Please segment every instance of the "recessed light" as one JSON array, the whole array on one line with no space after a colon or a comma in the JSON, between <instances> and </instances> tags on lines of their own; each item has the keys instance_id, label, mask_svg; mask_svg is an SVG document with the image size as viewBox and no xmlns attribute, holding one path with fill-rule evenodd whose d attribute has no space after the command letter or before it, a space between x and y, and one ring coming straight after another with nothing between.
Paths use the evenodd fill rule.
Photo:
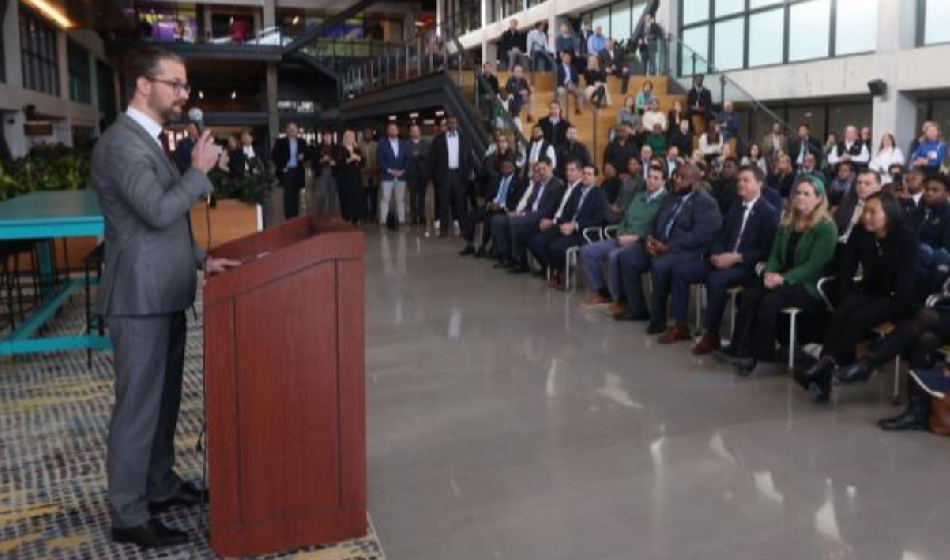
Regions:
<instances>
[{"instance_id":1,"label":"recessed light","mask_svg":"<svg viewBox=\"0 0 950 560\"><path fill-rule=\"evenodd\" d=\"M231 97L232 101L234 99L236 99L237 95L236 91L232 91Z\"/></svg>"}]
</instances>

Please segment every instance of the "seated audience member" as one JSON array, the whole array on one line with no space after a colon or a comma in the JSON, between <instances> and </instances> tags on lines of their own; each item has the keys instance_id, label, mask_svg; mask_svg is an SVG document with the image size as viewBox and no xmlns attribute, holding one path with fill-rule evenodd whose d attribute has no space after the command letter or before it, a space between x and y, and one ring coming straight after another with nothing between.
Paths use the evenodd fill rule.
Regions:
<instances>
[{"instance_id":1,"label":"seated audience member","mask_svg":"<svg viewBox=\"0 0 950 560\"><path fill-rule=\"evenodd\" d=\"M647 330L648 334L659 334L666 330L666 308L673 266L695 259L708 252L714 236L720 229L722 220L715 201L709 194L699 188L701 176L700 171L693 165L688 164L679 168L674 178L672 196L668 197L650 225L646 238L618 256L618 263L623 295L627 302L627 311L613 316L618 320L651 320ZM641 274L650 270L652 279L652 316L647 313L641 281Z\"/></svg>"},{"instance_id":2,"label":"seated audience member","mask_svg":"<svg viewBox=\"0 0 950 560\"><path fill-rule=\"evenodd\" d=\"M771 131L763 137L761 144L763 154L768 161L773 162L779 153L789 153L789 146L788 139L783 132L783 128L781 123L777 122L772 125Z\"/></svg>"},{"instance_id":3,"label":"seated audience member","mask_svg":"<svg viewBox=\"0 0 950 560\"><path fill-rule=\"evenodd\" d=\"M502 35L499 43L498 52L498 63L503 66L510 71L525 61L527 35L518 29L518 22L515 18L509 21L509 28Z\"/></svg>"},{"instance_id":4,"label":"seated audience member","mask_svg":"<svg viewBox=\"0 0 950 560\"><path fill-rule=\"evenodd\" d=\"M723 158L723 165L718 177L713 180L711 184L712 190L711 194L716 201L723 216L727 216L731 208L739 199L738 188L738 180L739 168L738 161L732 157Z\"/></svg>"},{"instance_id":5,"label":"seated audience member","mask_svg":"<svg viewBox=\"0 0 950 560\"><path fill-rule=\"evenodd\" d=\"M902 205L905 215L905 223L916 231L923 222L925 207L923 200L925 181L925 173L920 168L914 168L905 172L902 176L902 192L900 193Z\"/></svg>"},{"instance_id":6,"label":"seated audience member","mask_svg":"<svg viewBox=\"0 0 950 560\"><path fill-rule=\"evenodd\" d=\"M857 128L849 125L845 130L845 138L834 147L828 155L828 161L831 166L836 166L842 162L849 162L859 169L867 167L870 161L870 151L865 143L859 138Z\"/></svg>"},{"instance_id":7,"label":"seated audience member","mask_svg":"<svg viewBox=\"0 0 950 560\"><path fill-rule=\"evenodd\" d=\"M797 175L813 175L821 172L818 167L817 156L813 153L809 152L805 157L802 164L798 168Z\"/></svg>"},{"instance_id":8,"label":"seated audience member","mask_svg":"<svg viewBox=\"0 0 950 560\"><path fill-rule=\"evenodd\" d=\"M603 180L601 186L607 200L608 204L612 204L619 195L623 186L623 180L617 170L611 163L605 163L603 169Z\"/></svg>"},{"instance_id":9,"label":"seated audience member","mask_svg":"<svg viewBox=\"0 0 950 560\"><path fill-rule=\"evenodd\" d=\"M679 165L680 153L678 146L674 145L670 145L667 149L666 157L664 164L670 174L674 173L676 169Z\"/></svg>"},{"instance_id":10,"label":"seated audience member","mask_svg":"<svg viewBox=\"0 0 950 560\"><path fill-rule=\"evenodd\" d=\"M636 110L639 115L644 115L647 110L657 101L657 99L653 91L654 87L652 81L646 80L643 85L641 91L637 93L636 97L635 106Z\"/></svg>"},{"instance_id":11,"label":"seated audience member","mask_svg":"<svg viewBox=\"0 0 950 560\"><path fill-rule=\"evenodd\" d=\"M515 210L522 190L521 182L517 176L514 155L506 155L501 158L501 174L494 181L486 192L485 203L473 209L470 213L463 236L467 244L461 254L466 255L472 254L477 258L485 257L486 253L486 248L491 238L491 220L493 216ZM475 229L478 224L482 224L482 234L481 242L477 249L474 247Z\"/></svg>"},{"instance_id":12,"label":"seated audience member","mask_svg":"<svg viewBox=\"0 0 950 560\"><path fill-rule=\"evenodd\" d=\"M934 308L923 308L900 322L892 333L876 344L870 352L851 365L839 368L834 375L838 383L847 384L867 381L876 369L881 367L897 357L909 353L909 372L929 370L944 360L939 348L950 340L950 307L939 306ZM885 431L928 430L932 396L922 390L917 383L911 382L906 384L908 389L908 405L902 413L895 417L879 421L878 425Z\"/></svg>"},{"instance_id":13,"label":"seated audience member","mask_svg":"<svg viewBox=\"0 0 950 560\"><path fill-rule=\"evenodd\" d=\"M607 205L603 191L596 184L596 168L592 165L587 165L583 169L580 194L576 197L577 201L571 211L565 211L555 226L555 234L549 239L541 233L530 240L529 245L540 237L545 245L537 244L532 248L542 265L552 270L550 286L559 289L564 286L564 272L566 265L567 250L586 244L583 231L589 228L599 228L604 224Z\"/></svg>"},{"instance_id":14,"label":"seated audience member","mask_svg":"<svg viewBox=\"0 0 950 560\"><path fill-rule=\"evenodd\" d=\"M886 184L887 188L892 190L901 199L901 191L903 191L903 176L906 170L903 165L895 163L889 166L886 173L888 183ZM882 184L884 180L882 176Z\"/></svg>"},{"instance_id":15,"label":"seated audience member","mask_svg":"<svg viewBox=\"0 0 950 560\"><path fill-rule=\"evenodd\" d=\"M754 143L749 147L749 151L748 155L742 158L741 163L744 167L750 165L758 167L764 174L768 174L768 158L766 158L762 152L760 145L758 143Z\"/></svg>"},{"instance_id":16,"label":"seated audience member","mask_svg":"<svg viewBox=\"0 0 950 560\"><path fill-rule=\"evenodd\" d=\"M516 270L520 273L529 272L526 256L526 241L542 218L551 219L557 210L564 190L564 184L553 175L551 161L543 156L533 168L532 182L525 188L516 207L513 212L496 214L491 220L492 242L499 262L495 267Z\"/></svg>"},{"instance_id":17,"label":"seated audience member","mask_svg":"<svg viewBox=\"0 0 950 560\"><path fill-rule=\"evenodd\" d=\"M617 169L624 169L630 157L636 157L639 153L639 148L630 140L630 129L625 126L618 126L616 136L607 146L604 151L603 159L604 163L610 163Z\"/></svg>"},{"instance_id":18,"label":"seated audience member","mask_svg":"<svg viewBox=\"0 0 950 560\"><path fill-rule=\"evenodd\" d=\"M881 178L882 185L889 185L891 181L891 177L889 173L891 166L896 165L903 165L905 161L905 157L900 148L896 146L896 141L893 135L889 133L885 133L882 137L880 145L869 166L870 169L879 173Z\"/></svg>"},{"instance_id":19,"label":"seated audience member","mask_svg":"<svg viewBox=\"0 0 950 560\"><path fill-rule=\"evenodd\" d=\"M916 230L920 244L917 277L918 286L917 291L920 296L939 291L950 274L950 178L940 174L933 174L926 179L923 197L924 208L916 223L911 224Z\"/></svg>"},{"instance_id":20,"label":"seated audience member","mask_svg":"<svg viewBox=\"0 0 950 560\"><path fill-rule=\"evenodd\" d=\"M668 145L677 148L681 155L688 156L694 153L693 145L694 139L690 129L690 121L684 118L680 123L675 130L670 133L670 139Z\"/></svg>"},{"instance_id":21,"label":"seated audience member","mask_svg":"<svg viewBox=\"0 0 950 560\"><path fill-rule=\"evenodd\" d=\"M659 210L668 193L664 188L667 177L664 169L659 166L651 166L644 189L638 191L619 224L616 238L585 245L580 252L579 266L592 293L581 305L587 308L613 303L612 314L624 313L622 290L617 262L618 257L623 251L632 249L635 244L644 242L650 224ZM606 286L601 273L601 265L606 260L608 264ZM635 161L639 164L635 157L630 160Z\"/></svg>"},{"instance_id":22,"label":"seated audience member","mask_svg":"<svg viewBox=\"0 0 950 560\"><path fill-rule=\"evenodd\" d=\"M587 68L584 73L585 83L585 98L589 106L593 109L607 107L611 104L610 99L609 92L606 85L607 79L606 72L599 68L599 62L595 55L588 56L588 63Z\"/></svg>"},{"instance_id":23,"label":"seated audience member","mask_svg":"<svg viewBox=\"0 0 950 560\"><path fill-rule=\"evenodd\" d=\"M557 71L557 89L558 99L563 108L567 108L569 101L569 95L574 97L575 106L574 115L581 115L582 94L579 85L578 73L574 68L572 64L572 57L571 53L565 51L560 54L561 62L558 66Z\"/></svg>"},{"instance_id":24,"label":"seated audience member","mask_svg":"<svg viewBox=\"0 0 950 560\"><path fill-rule=\"evenodd\" d=\"M530 110L531 105L532 91L527 81L524 77L524 72L523 68L520 64L514 66L514 69L507 82L505 88L509 93L512 99L510 109L511 113L516 116L520 116L522 107L527 107L526 118L528 123L533 123L533 118Z\"/></svg>"},{"instance_id":25,"label":"seated audience member","mask_svg":"<svg viewBox=\"0 0 950 560\"><path fill-rule=\"evenodd\" d=\"M634 130L639 130L641 127L641 118L635 107L634 102L635 98L632 96L627 96L624 100L624 105L618 112L616 120L617 125L623 125L628 126Z\"/></svg>"},{"instance_id":26,"label":"seated audience member","mask_svg":"<svg viewBox=\"0 0 950 560\"><path fill-rule=\"evenodd\" d=\"M687 123L685 134L692 136L692 132L691 128L692 124L690 119L683 107L681 101L675 101L672 108L668 113L668 117L667 121L668 125L668 132L672 133L675 131L680 130L681 122L686 121Z\"/></svg>"},{"instance_id":27,"label":"seated audience member","mask_svg":"<svg viewBox=\"0 0 950 560\"><path fill-rule=\"evenodd\" d=\"M582 183L583 173L581 166L575 160L566 164L566 187L561 195L555 213L549 217L545 216L540 219L532 230L524 232L524 237L526 245L541 266L539 274L543 275L547 268L547 264L545 260L547 245L557 238L559 226L573 216L578 207L577 204L580 198L583 187Z\"/></svg>"},{"instance_id":28,"label":"seated audience member","mask_svg":"<svg viewBox=\"0 0 950 560\"><path fill-rule=\"evenodd\" d=\"M836 134L832 132L828 134L826 141L823 147L822 170L827 176L832 174L834 170L832 165L829 160L831 156L831 154L837 151L838 143Z\"/></svg>"},{"instance_id":29,"label":"seated audience member","mask_svg":"<svg viewBox=\"0 0 950 560\"><path fill-rule=\"evenodd\" d=\"M823 307L817 288L817 283L834 254L837 231L829 215L822 179L816 176L799 181L787 212L782 220L761 277L757 277L745 285L739 306L735 334L728 348L714 354L717 359L735 367L737 375L750 376L759 362L773 362L776 356L775 346L779 323L785 316L783 309L790 307L800 308L805 318L821 315Z\"/></svg>"},{"instance_id":30,"label":"seated audience member","mask_svg":"<svg viewBox=\"0 0 950 560\"><path fill-rule=\"evenodd\" d=\"M843 249L853 231L860 229L860 225L868 198L882 189L881 181L876 171L865 170L858 173L855 181L855 185L851 192L847 195L833 213L833 218L839 233L839 251Z\"/></svg>"},{"instance_id":31,"label":"seated audience member","mask_svg":"<svg viewBox=\"0 0 950 560\"><path fill-rule=\"evenodd\" d=\"M655 132L658 125L661 133L665 134L668 127L667 115L659 110L659 101L655 100L648 104L642 118L643 128L650 133Z\"/></svg>"},{"instance_id":32,"label":"seated audience member","mask_svg":"<svg viewBox=\"0 0 950 560\"><path fill-rule=\"evenodd\" d=\"M743 285L754 278L756 266L767 258L772 246L780 217L780 210L775 208L761 194L766 187L764 175L759 167L745 166L739 173L738 189L739 203L733 205L726 216L722 230L715 238L708 260L695 260L684 263L674 269L672 282L671 313L673 324L659 339L660 343L670 343L690 339L687 319L690 285L700 283L705 283L708 301L703 322L704 336L692 349L693 355L703 355L720 349L720 331L729 289Z\"/></svg>"},{"instance_id":33,"label":"seated audience member","mask_svg":"<svg viewBox=\"0 0 950 560\"><path fill-rule=\"evenodd\" d=\"M644 179L645 179L650 165L653 158L653 151L652 147L648 144L644 144L641 148L639 157L641 165L641 172Z\"/></svg>"},{"instance_id":34,"label":"seated audience member","mask_svg":"<svg viewBox=\"0 0 950 560\"><path fill-rule=\"evenodd\" d=\"M926 128L924 137L911 156L911 165L916 166L923 167L929 170L934 171L939 170L947 156L947 144L941 140L939 126L932 121Z\"/></svg>"},{"instance_id":35,"label":"seated audience member","mask_svg":"<svg viewBox=\"0 0 950 560\"><path fill-rule=\"evenodd\" d=\"M549 115L539 120L538 123L544 133L544 137L550 144L556 148L563 144L566 140L567 132L571 125L570 122L562 118L562 106L556 101L552 101L549 105Z\"/></svg>"},{"instance_id":36,"label":"seated audience member","mask_svg":"<svg viewBox=\"0 0 950 560\"><path fill-rule=\"evenodd\" d=\"M855 174L855 167L849 162L846 161L839 164L835 171L835 175L828 190L828 201L831 208L837 207L853 190L856 177Z\"/></svg>"},{"instance_id":37,"label":"seated audience member","mask_svg":"<svg viewBox=\"0 0 950 560\"><path fill-rule=\"evenodd\" d=\"M565 176L565 170L566 162L573 159L578 161L585 165L592 162L590 154L587 148L582 142L578 141L578 129L572 125L567 130L565 142L558 147L556 159L559 165L558 170L558 176L563 179Z\"/></svg>"},{"instance_id":38,"label":"seated audience member","mask_svg":"<svg viewBox=\"0 0 950 560\"><path fill-rule=\"evenodd\" d=\"M876 192L867 198L860 225L854 229L838 262L835 284L835 300L837 304L827 329L820 360L794 379L820 402L826 401L830 393L832 377L839 367L853 363L855 349L872 328L885 322L898 321L911 313L915 271L918 251L914 233L903 225L899 200L891 193ZM860 269L862 280L856 284L854 277ZM859 190L862 177L867 178L867 173L859 175Z\"/></svg>"},{"instance_id":39,"label":"seated audience member","mask_svg":"<svg viewBox=\"0 0 950 560\"><path fill-rule=\"evenodd\" d=\"M614 38L607 39L605 48L598 55L601 68L609 75L613 75L621 79L621 94L625 95L628 89L630 73L628 66L623 64L622 56L620 52L616 50L616 44Z\"/></svg>"},{"instance_id":40,"label":"seated audience member","mask_svg":"<svg viewBox=\"0 0 950 560\"><path fill-rule=\"evenodd\" d=\"M739 115L735 113L732 101L725 101L723 105L723 110L720 116L720 126L721 132L724 142L728 143L732 141L737 141L739 134Z\"/></svg>"},{"instance_id":41,"label":"seated audience member","mask_svg":"<svg viewBox=\"0 0 950 560\"><path fill-rule=\"evenodd\" d=\"M667 143L666 136L662 129L661 125L658 123L653 125L653 130L647 136L645 144L649 146L654 154L665 154L667 147Z\"/></svg>"},{"instance_id":42,"label":"seated audience member","mask_svg":"<svg viewBox=\"0 0 950 560\"><path fill-rule=\"evenodd\" d=\"M527 159L527 165L532 166L539 161L540 158L545 157L551 161L555 169L557 168L557 158L555 146L545 138L543 130L539 124L532 127L532 133L530 141L526 151Z\"/></svg>"},{"instance_id":43,"label":"seated audience member","mask_svg":"<svg viewBox=\"0 0 950 560\"><path fill-rule=\"evenodd\" d=\"M700 137L699 144L699 148L708 164L712 165L723 155L723 139L720 133L719 125L716 121L711 121L706 132Z\"/></svg>"},{"instance_id":44,"label":"seated audience member","mask_svg":"<svg viewBox=\"0 0 950 560\"><path fill-rule=\"evenodd\" d=\"M822 155L822 150L819 139L812 137L810 133L810 127L806 124L801 124L798 129L798 136L789 141L788 154L792 158L792 162L796 168L800 167L804 162L806 155L810 153L814 155L816 162L820 162ZM787 198L787 194L782 195Z\"/></svg>"},{"instance_id":45,"label":"seated audience member","mask_svg":"<svg viewBox=\"0 0 950 560\"><path fill-rule=\"evenodd\" d=\"M620 174L621 186L617 195L613 200L608 200L606 219L606 224L616 224L622 219L637 193L643 189L644 181L640 163L637 158L631 158L628 162L628 166L624 173Z\"/></svg>"},{"instance_id":46,"label":"seated audience member","mask_svg":"<svg viewBox=\"0 0 950 560\"><path fill-rule=\"evenodd\" d=\"M865 144L870 155L874 153L873 138L871 128L867 126L861 128L859 137L861 141Z\"/></svg>"}]
</instances>

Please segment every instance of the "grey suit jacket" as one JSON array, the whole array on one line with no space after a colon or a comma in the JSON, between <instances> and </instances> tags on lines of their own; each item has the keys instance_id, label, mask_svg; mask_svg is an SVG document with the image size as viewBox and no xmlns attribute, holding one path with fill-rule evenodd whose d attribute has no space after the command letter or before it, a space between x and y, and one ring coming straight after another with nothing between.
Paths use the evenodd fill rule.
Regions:
<instances>
[{"instance_id":1,"label":"grey suit jacket","mask_svg":"<svg viewBox=\"0 0 950 560\"><path fill-rule=\"evenodd\" d=\"M182 176L153 138L138 124L122 113L98 141L92 156L91 172L105 221L105 263L96 303L96 313L103 316L125 316L163 314L185 310L194 303L198 268L204 259L204 252L197 247L192 235L189 218L190 208L204 195L212 191L212 184L204 173L191 169Z\"/></svg>"}]
</instances>

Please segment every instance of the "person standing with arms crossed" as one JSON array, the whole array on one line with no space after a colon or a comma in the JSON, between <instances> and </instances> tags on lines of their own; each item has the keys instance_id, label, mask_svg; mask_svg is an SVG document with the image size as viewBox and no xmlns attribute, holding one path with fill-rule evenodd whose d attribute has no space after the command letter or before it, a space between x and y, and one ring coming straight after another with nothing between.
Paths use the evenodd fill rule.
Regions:
<instances>
[{"instance_id":1,"label":"person standing with arms crossed","mask_svg":"<svg viewBox=\"0 0 950 560\"><path fill-rule=\"evenodd\" d=\"M190 168L182 175L163 151L158 137L166 123L179 118L191 92L182 58L161 49L147 48L130 54L124 74L130 103L128 108L100 138L93 153L91 170L105 222L105 268L97 296L96 313L105 319L114 348L116 400L108 436L108 489L112 518L112 540L146 548L186 543L189 535L164 525L152 516L175 505L192 506L207 500L204 492L175 473L174 435L180 406L187 326L185 312L195 301L197 269L203 266L207 274L214 274L240 264L233 260L208 258L196 245L191 231L190 208L214 189L206 174L217 164L218 150L209 130L201 134L192 150Z\"/></svg>"}]
</instances>

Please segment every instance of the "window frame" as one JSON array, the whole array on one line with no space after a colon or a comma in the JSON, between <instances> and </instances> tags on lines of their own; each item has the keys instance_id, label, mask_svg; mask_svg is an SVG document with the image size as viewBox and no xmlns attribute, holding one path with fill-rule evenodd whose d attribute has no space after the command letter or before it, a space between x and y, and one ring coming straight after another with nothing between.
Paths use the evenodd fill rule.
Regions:
<instances>
[{"instance_id":1,"label":"window frame","mask_svg":"<svg viewBox=\"0 0 950 560\"><path fill-rule=\"evenodd\" d=\"M62 90L59 73L60 64L58 48L57 29L34 10L21 3L19 7L18 25L20 34L20 51L22 71L23 89L54 96L59 97ZM24 21L30 26L36 27L41 33L39 38L30 37L24 28Z\"/></svg>"},{"instance_id":2,"label":"window frame","mask_svg":"<svg viewBox=\"0 0 950 560\"><path fill-rule=\"evenodd\" d=\"M74 102L88 105L92 105L92 70L91 53L83 46L77 42L71 39L67 39L67 71L69 83L69 99ZM75 68L73 63L77 62L80 55L84 57L83 68ZM79 90L74 94L74 80L78 84Z\"/></svg>"}]
</instances>

